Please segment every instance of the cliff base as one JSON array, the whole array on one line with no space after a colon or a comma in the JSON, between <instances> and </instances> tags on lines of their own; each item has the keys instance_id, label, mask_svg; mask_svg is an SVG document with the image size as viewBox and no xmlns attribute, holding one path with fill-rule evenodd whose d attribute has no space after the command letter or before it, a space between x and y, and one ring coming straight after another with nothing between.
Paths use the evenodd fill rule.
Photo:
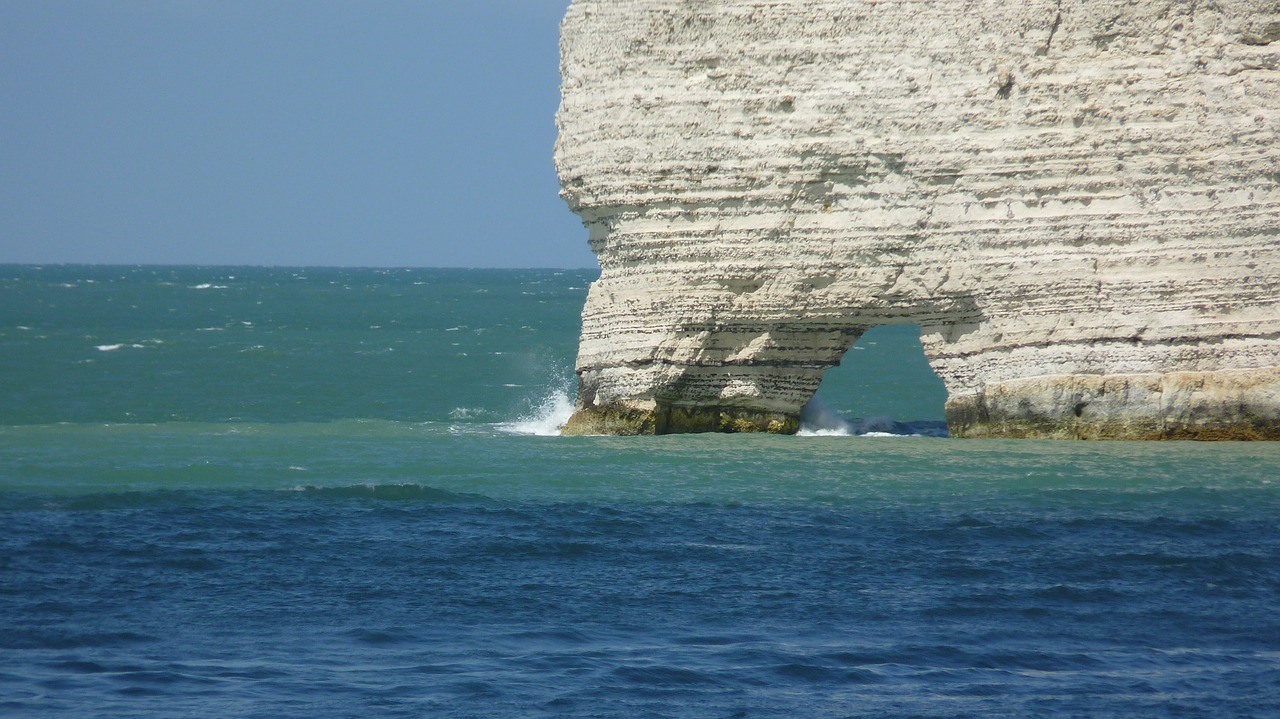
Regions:
<instances>
[{"instance_id":1,"label":"cliff base","mask_svg":"<svg viewBox=\"0 0 1280 719\"><path fill-rule=\"evenodd\" d=\"M592 406L578 409L562 429L561 435L650 435L709 432L794 434L799 429L799 414L762 411L729 406L663 406L655 404L651 407L615 403L602 406Z\"/></svg>"},{"instance_id":2,"label":"cliff base","mask_svg":"<svg viewBox=\"0 0 1280 719\"><path fill-rule=\"evenodd\" d=\"M1033 378L987 386L981 393L949 400L945 409L950 435L958 437L1149 440L1280 440L1280 367L1254 370L1096 376L1081 375Z\"/></svg>"}]
</instances>

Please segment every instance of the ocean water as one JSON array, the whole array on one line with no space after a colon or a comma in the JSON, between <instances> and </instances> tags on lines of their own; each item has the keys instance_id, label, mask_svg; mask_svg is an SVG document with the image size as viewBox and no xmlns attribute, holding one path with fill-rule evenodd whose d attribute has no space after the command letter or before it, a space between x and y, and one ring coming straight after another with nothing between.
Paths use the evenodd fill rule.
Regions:
<instances>
[{"instance_id":1,"label":"ocean water","mask_svg":"<svg viewBox=\"0 0 1280 719\"><path fill-rule=\"evenodd\" d=\"M940 392L909 326L868 333L824 383L801 436L557 437L553 431L568 409L579 311L593 272L579 271L394 270L0 266L0 717L1264 717L1280 715L1280 455L1276 444L1012 442L945 439Z\"/></svg>"}]
</instances>

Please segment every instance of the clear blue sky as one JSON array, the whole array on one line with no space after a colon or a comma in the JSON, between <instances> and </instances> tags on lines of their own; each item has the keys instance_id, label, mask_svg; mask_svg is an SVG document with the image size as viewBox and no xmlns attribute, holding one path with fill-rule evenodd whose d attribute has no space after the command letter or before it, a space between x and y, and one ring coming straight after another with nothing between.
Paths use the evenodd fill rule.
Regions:
<instances>
[{"instance_id":1,"label":"clear blue sky","mask_svg":"<svg viewBox=\"0 0 1280 719\"><path fill-rule=\"evenodd\" d=\"M552 161L558 91L558 24L569 0L6 0L0 3L0 262L23 262L486 267L595 267L584 229L560 199Z\"/></svg>"}]
</instances>

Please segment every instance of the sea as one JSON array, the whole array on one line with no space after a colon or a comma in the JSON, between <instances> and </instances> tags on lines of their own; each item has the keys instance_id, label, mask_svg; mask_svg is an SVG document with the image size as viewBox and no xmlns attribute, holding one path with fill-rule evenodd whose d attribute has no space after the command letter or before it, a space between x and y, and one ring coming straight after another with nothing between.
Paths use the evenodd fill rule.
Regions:
<instances>
[{"instance_id":1,"label":"sea","mask_svg":"<svg viewBox=\"0 0 1280 719\"><path fill-rule=\"evenodd\" d=\"M826 378L798 436L559 437L556 431L571 410L580 309L597 271L0 265L0 715L7 718L368 717L1280 717L1280 444L965 440L946 438L941 385L925 363L914 326L869 331Z\"/></svg>"}]
</instances>

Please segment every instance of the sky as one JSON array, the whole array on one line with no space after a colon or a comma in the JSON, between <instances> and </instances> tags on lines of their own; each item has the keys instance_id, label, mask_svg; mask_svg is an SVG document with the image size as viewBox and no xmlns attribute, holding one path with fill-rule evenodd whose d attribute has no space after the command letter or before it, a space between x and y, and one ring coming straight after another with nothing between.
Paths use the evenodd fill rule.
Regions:
<instances>
[{"instance_id":1,"label":"sky","mask_svg":"<svg viewBox=\"0 0 1280 719\"><path fill-rule=\"evenodd\" d=\"M199 264L408 267L596 267L583 227L560 198L552 159L558 89L558 25L569 0L6 0L0 4L0 263Z\"/></svg>"}]
</instances>

